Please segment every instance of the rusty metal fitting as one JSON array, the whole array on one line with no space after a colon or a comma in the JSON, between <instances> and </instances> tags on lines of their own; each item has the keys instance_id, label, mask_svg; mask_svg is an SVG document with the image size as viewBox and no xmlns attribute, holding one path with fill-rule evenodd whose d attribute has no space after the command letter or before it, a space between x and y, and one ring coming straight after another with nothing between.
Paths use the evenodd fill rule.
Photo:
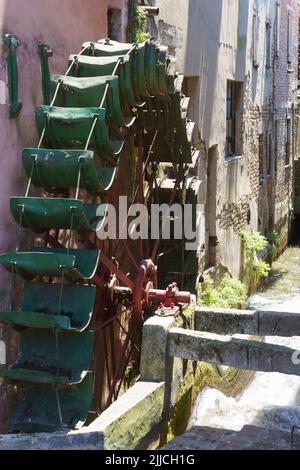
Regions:
<instances>
[{"instance_id":1,"label":"rusty metal fitting","mask_svg":"<svg viewBox=\"0 0 300 470\"><path fill-rule=\"evenodd\" d=\"M167 286L166 290L162 290L154 289L150 290L148 295L149 301L155 301L160 302L161 306L165 308L173 308L179 304L189 304L191 300L191 293L189 292L180 291L176 283L175 282Z\"/></svg>"}]
</instances>

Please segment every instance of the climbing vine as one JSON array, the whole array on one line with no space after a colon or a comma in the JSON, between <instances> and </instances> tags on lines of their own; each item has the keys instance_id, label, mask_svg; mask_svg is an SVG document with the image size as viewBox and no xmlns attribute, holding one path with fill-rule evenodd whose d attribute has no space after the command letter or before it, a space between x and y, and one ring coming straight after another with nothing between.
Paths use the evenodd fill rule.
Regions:
<instances>
[{"instance_id":1,"label":"climbing vine","mask_svg":"<svg viewBox=\"0 0 300 470\"><path fill-rule=\"evenodd\" d=\"M227 272L223 277L219 285L215 288L214 282L209 275L204 275L204 281L200 285L199 299L199 304L204 307L231 308L242 308L246 302L247 296L247 292L246 288L242 282L236 278L232 278Z\"/></svg>"},{"instance_id":2,"label":"climbing vine","mask_svg":"<svg viewBox=\"0 0 300 470\"><path fill-rule=\"evenodd\" d=\"M146 31L147 18L148 16L145 10L143 10L137 2L134 2L133 11L132 39L134 43L142 43L149 39L149 35Z\"/></svg>"},{"instance_id":3,"label":"climbing vine","mask_svg":"<svg viewBox=\"0 0 300 470\"><path fill-rule=\"evenodd\" d=\"M264 250L268 247L268 241L266 237L257 232L252 232L245 230L240 233L241 239L243 243L244 248L246 257L246 261L244 279L251 279L255 274L259 278L264 278L268 276L271 268L270 264L263 260L258 257L258 253Z\"/></svg>"}]
</instances>

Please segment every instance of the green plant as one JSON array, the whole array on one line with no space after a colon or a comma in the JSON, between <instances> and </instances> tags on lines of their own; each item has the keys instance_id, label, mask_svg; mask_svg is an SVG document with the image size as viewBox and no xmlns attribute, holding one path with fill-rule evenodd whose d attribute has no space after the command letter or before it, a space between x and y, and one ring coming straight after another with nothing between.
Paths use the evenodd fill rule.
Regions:
<instances>
[{"instance_id":1,"label":"green plant","mask_svg":"<svg viewBox=\"0 0 300 470\"><path fill-rule=\"evenodd\" d=\"M205 274L203 282L199 285L199 305L207 307L214 306L216 306L217 299L216 290L214 287L214 283L210 276Z\"/></svg>"},{"instance_id":2,"label":"green plant","mask_svg":"<svg viewBox=\"0 0 300 470\"><path fill-rule=\"evenodd\" d=\"M253 269L254 269L259 278L265 278L269 275L271 268L270 264L265 261L261 259L257 259L254 263L253 265Z\"/></svg>"},{"instance_id":3,"label":"green plant","mask_svg":"<svg viewBox=\"0 0 300 470\"><path fill-rule=\"evenodd\" d=\"M218 287L214 287L214 281L207 275L204 276L204 281L200 285L199 299L199 304L204 307L233 308L242 308L246 301L247 297L246 289L243 283L236 278L232 278L227 272L222 279Z\"/></svg>"},{"instance_id":4,"label":"green plant","mask_svg":"<svg viewBox=\"0 0 300 470\"><path fill-rule=\"evenodd\" d=\"M268 244L268 240L261 234L257 232L252 232L245 230L240 233L242 241L243 241L245 250L247 254L250 258L257 254L257 252L264 250L267 246Z\"/></svg>"},{"instance_id":5,"label":"green plant","mask_svg":"<svg viewBox=\"0 0 300 470\"><path fill-rule=\"evenodd\" d=\"M266 236L267 241L275 245L279 245L280 240L280 236L277 232L273 230L273 231L268 233Z\"/></svg>"},{"instance_id":6,"label":"green plant","mask_svg":"<svg viewBox=\"0 0 300 470\"><path fill-rule=\"evenodd\" d=\"M149 34L145 31L147 19L147 13L137 4L134 5L133 23L132 36L132 40L137 43L142 43L149 39Z\"/></svg>"},{"instance_id":7,"label":"green plant","mask_svg":"<svg viewBox=\"0 0 300 470\"><path fill-rule=\"evenodd\" d=\"M282 236L277 233L276 231L272 231L267 234L266 237L269 242L269 246L268 251L269 259L273 260L277 258L280 253L280 249L283 243Z\"/></svg>"},{"instance_id":8,"label":"green plant","mask_svg":"<svg viewBox=\"0 0 300 470\"><path fill-rule=\"evenodd\" d=\"M266 237L257 232L252 232L245 230L240 233L241 239L243 243L246 256L246 260L245 277L250 276L254 272L259 278L268 277L271 267L267 262L262 259L259 259L257 255L261 251L265 250L268 246L268 241Z\"/></svg>"}]
</instances>

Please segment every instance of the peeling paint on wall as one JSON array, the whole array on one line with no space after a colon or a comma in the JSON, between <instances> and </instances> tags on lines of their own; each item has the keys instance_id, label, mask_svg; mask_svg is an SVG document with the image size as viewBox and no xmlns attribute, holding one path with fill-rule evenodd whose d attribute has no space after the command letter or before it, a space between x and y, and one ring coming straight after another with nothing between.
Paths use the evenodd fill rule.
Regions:
<instances>
[{"instance_id":1,"label":"peeling paint on wall","mask_svg":"<svg viewBox=\"0 0 300 470\"><path fill-rule=\"evenodd\" d=\"M175 53L176 49L182 49L184 37L183 36L183 31L180 27L173 25L167 23L162 20L159 20L158 25L158 35L160 43L166 45L169 49Z\"/></svg>"}]
</instances>

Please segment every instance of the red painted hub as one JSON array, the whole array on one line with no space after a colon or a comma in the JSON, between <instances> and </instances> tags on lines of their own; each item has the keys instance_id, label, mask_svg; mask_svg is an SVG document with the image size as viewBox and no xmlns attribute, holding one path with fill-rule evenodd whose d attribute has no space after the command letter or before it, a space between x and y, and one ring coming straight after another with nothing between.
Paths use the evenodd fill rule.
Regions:
<instances>
[{"instance_id":1,"label":"red painted hub","mask_svg":"<svg viewBox=\"0 0 300 470\"><path fill-rule=\"evenodd\" d=\"M164 308L173 308L180 303L187 304L191 302L191 296L190 292L181 292L178 287L176 283L173 283L168 286L166 290L162 290L152 289L149 293L148 297L149 301L153 301L160 302Z\"/></svg>"}]
</instances>

